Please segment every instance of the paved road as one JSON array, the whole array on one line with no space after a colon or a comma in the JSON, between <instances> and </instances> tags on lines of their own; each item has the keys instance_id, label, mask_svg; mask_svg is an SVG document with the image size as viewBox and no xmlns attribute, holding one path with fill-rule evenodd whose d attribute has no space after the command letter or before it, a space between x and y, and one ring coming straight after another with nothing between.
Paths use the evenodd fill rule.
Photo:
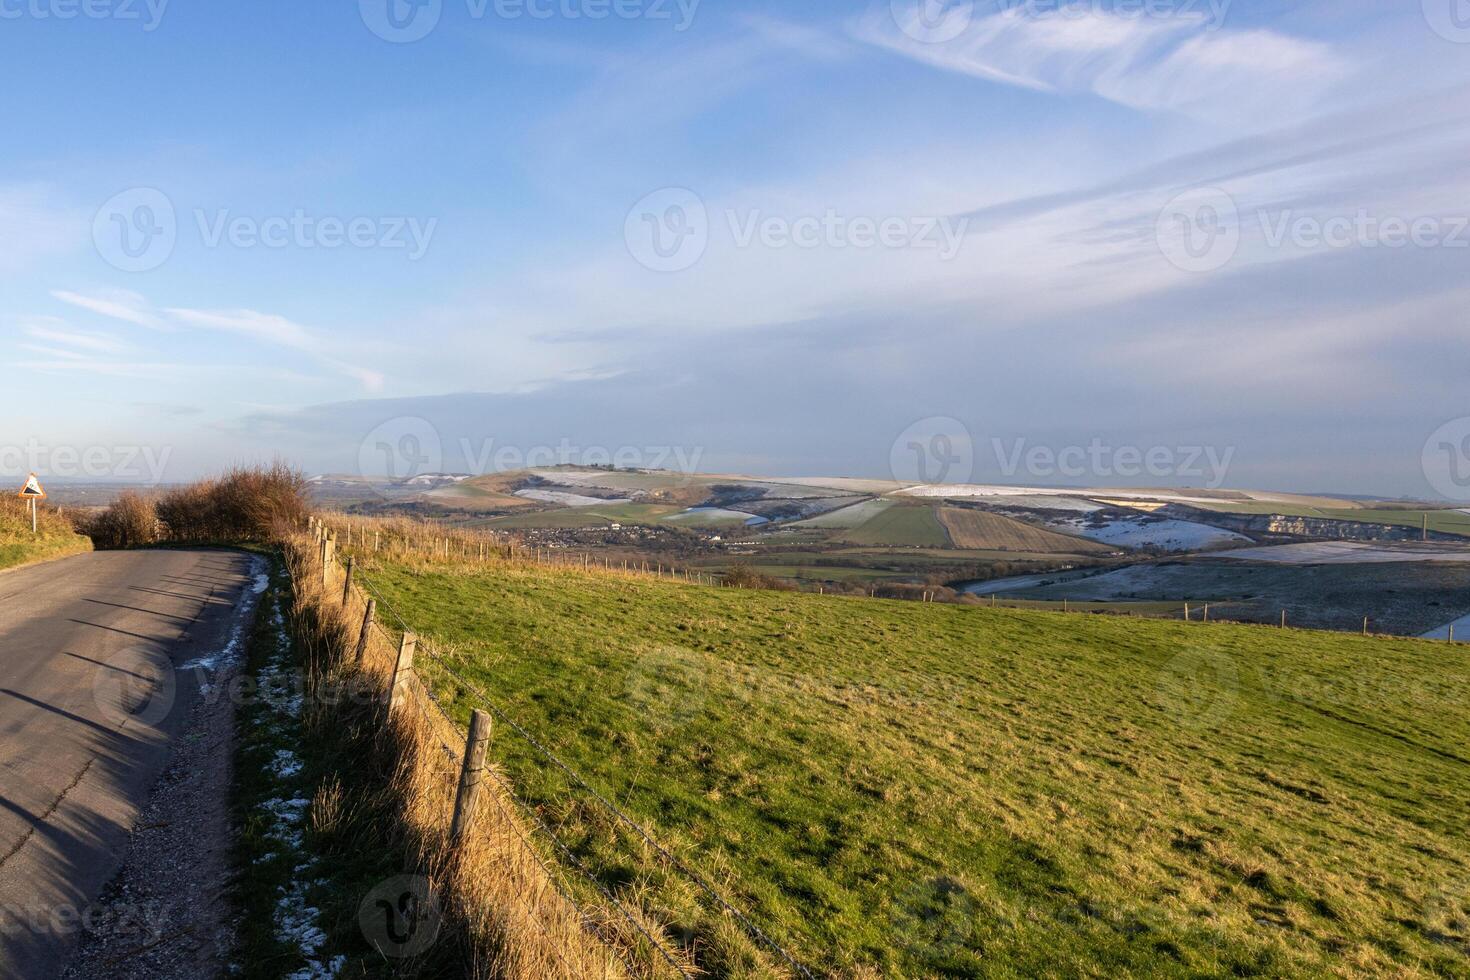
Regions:
<instances>
[{"instance_id":1,"label":"paved road","mask_svg":"<svg viewBox=\"0 0 1470 980\"><path fill-rule=\"evenodd\" d=\"M116 871L136 816L167 759L170 739L197 699L207 674L191 664L219 654L241 636L260 561L242 553L208 550L91 553L0 575L0 977L41 980L59 971L82 926L90 923L89 904Z\"/></svg>"}]
</instances>

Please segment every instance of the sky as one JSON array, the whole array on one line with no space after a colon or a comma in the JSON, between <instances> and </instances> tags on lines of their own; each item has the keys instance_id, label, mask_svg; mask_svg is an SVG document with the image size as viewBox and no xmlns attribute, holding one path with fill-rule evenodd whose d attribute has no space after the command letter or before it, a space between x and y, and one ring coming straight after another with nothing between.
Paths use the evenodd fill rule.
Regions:
<instances>
[{"instance_id":1,"label":"sky","mask_svg":"<svg viewBox=\"0 0 1470 980\"><path fill-rule=\"evenodd\" d=\"M0 475L173 481L280 454L312 473L482 472L556 460L775 475L840 475L1052 485L1217 486L1470 500L1470 3L1465 0L897 0L807 3L718 0L379 0L206 4L193 0L0 0L0 69L9 90L0 150L0 338L10 410L0 431Z\"/></svg>"}]
</instances>

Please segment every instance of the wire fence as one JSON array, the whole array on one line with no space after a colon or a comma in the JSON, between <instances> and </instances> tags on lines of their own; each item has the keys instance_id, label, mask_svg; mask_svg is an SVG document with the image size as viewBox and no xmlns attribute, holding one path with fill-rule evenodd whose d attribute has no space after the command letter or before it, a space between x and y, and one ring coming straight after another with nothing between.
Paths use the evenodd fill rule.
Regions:
<instances>
[{"instance_id":1,"label":"wire fence","mask_svg":"<svg viewBox=\"0 0 1470 980\"><path fill-rule=\"evenodd\" d=\"M711 904L735 922L748 939L765 949L797 976L815 980L815 974L716 888L706 877L677 856L645 827L508 713L483 687L449 665L442 657L426 656L412 668L422 692L413 699L422 711L436 718L435 732L451 731L460 742L468 738L439 702L432 685L417 673L422 664L442 672L471 702L489 712L502 727L518 735L539 759L563 774L585 799L614 823L623 826L657 854L666 867L695 887ZM685 980L692 976L665 941L655 936L638 917L566 843L541 813L521 800L509 782L491 766L485 770L501 792L489 795L558 893L574 908L585 929L600 937L604 932L564 878L583 881L605 902L609 912L625 923L655 951L660 961ZM438 541L398 542L403 553L429 553L482 561L497 558L518 559L629 574L697 580L695 574L660 565L648 570L595 564L589 560L553 560L543 554L516 554L512 546L502 546L498 555L487 554L484 542L435 536ZM404 636L421 637L359 564L354 562L343 597L356 588L398 627L399 637L394 637L377 618L363 623L390 644L402 644ZM314 526L324 565L324 581L333 561L334 544L327 543L335 534L319 521ZM523 822L544 838L558 859L549 862L519 827ZM637 969L627 950L617 943L609 944L632 976L646 975L649 971ZM457 767L463 760L463 749L456 749L436 733L439 746ZM372 555L383 548L381 531L369 545L365 534L358 534L358 545ZM518 820L497 796L510 801Z\"/></svg>"}]
</instances>

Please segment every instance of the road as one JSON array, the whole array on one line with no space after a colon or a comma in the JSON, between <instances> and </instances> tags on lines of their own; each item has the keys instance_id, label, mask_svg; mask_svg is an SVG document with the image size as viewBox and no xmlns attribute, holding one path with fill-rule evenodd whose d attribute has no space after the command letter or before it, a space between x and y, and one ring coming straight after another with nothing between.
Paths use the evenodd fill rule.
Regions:
<instances>
[{"instance_id":1,"label":"road","mask_svg":"<svg viewBox=\"0 0 1470 980\"><path fill-rule=\"evenodd\" d=\"M245 553L204 550L89 553L0 575L0 977L42 980L57 974L82 928L92 927L88 906L117 870L136 817L167 758L171 739L196 702L208 674L198 664L240 643L263 565ZM155 922L161 910L139 910L139 916Z\"/></svg>"}]
</instances>

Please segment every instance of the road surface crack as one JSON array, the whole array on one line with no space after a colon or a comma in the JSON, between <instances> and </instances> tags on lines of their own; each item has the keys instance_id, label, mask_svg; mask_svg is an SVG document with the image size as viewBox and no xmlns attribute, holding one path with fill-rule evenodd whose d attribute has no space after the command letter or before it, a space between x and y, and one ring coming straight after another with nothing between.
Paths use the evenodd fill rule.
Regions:
<instances>
[{"instance_id":1,"label":"road surface crack","mask_svg":"<svg viewBox=\"0 0 1470 980\"><path fill-rule=\"evenodd\" d=\"M53 815L70 792L79 784L96 760L95 757L88 760L72 780L18 841L0 860L0 869L25 846L34 835L39 826Z\"/></svg>"}]
</instances>

